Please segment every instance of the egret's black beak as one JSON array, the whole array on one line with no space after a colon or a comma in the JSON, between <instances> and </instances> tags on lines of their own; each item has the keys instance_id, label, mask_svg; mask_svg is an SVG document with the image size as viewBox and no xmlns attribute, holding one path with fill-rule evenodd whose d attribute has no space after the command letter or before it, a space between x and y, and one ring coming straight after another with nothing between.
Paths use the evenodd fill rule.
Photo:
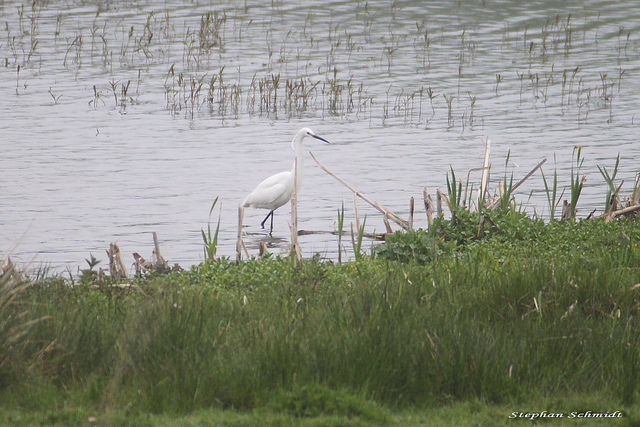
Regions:
<instances>
[{"instance_id":1,"label":"egret's black beak","mask_svg":"<svg viewBox=\"0 0 640 427\"><path fill-rule=\"evenodd\" d=\"M329 144L329 141L328 141L321 137L316 135L309 135L312 136L314 138L315 138Z\"/></svg>"}]
</instances>

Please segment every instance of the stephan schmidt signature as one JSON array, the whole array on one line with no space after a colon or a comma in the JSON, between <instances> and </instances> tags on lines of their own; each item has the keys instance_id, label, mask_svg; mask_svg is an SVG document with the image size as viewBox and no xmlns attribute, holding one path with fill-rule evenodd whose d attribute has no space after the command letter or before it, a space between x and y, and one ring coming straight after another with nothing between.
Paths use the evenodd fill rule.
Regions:
<instances>
[{"instance_id":1,"label":"stephan schmidt signature","mask_svg":"<svg viewBox=\"0 0 640 427\"><path fill-rule=\"evenodd\" d=\"M562 413L546 412L548 411L524 413L525 412L511 412L508 418L527 418L533 420L540 418L565 418L569 419L578 418L619 418L623 417L623 413L621 411L607 412L593 412L591 411L579 412Z\"/></svg>"}]
</instances>

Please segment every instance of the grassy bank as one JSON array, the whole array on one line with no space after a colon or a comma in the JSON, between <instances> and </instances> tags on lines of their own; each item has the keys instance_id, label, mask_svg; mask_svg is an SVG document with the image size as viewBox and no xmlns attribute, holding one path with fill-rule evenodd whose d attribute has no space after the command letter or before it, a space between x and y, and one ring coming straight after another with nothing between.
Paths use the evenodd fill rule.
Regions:
<instances>
[{"instance_id":1,"label":"grassy bank","mask_svg":"<svg viewBox=\"0 0 640 427\"><path fill-rule=\"evenodd\" d=\"M2 423L81 423L90 419L103 424L172 425L178 419L197 425L213 418L222 424L286 424L294 421L309 425L422 424L507 423L512 412L603 412L623 411L620 426L639 423L637 399L640 369L640 337L638 330L640 287L640 229L636 219L611 220L537 222L509 210L490 214L491 227L478 229L478 214L459 215L453 220L438 220L430 230L394 235L375 257L338 265L312 258L296 269L288 258L267 258L238 264L223 260L204 263L187 271L142 277L122 288L101 275L87 274L74 287L61 278L49 278L9 289L9 275L5 274L0 313Z\"/></svg>"}]
</instances>

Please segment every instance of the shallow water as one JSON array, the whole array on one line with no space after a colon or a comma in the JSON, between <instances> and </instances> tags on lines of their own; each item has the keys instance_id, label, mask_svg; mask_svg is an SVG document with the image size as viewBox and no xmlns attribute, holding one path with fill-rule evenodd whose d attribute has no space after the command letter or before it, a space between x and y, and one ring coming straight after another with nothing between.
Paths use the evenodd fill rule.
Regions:
<instances>
[{"instance_id":1,"label":"shallow water","mask_svg":"<svg viewBox=\"0 0 640 427\"><path fill-rule=\"evenodd\" d=\"M611 1L465 2L326 2L300 1L271 3L218 1L213 5L179 1L115 2L3 2L0 6L0 116L0 254L25 263L75 271L91 253L106 264L105 248L117 240L129 263L132 251L148 258L153 248L151 232L158 232L163 257L186 268L203 260L201 228L206 228L213 199L221 200L210 221L213 229L220 217L220 255L234 257L238 203L266 176L292 167L291 137L305 125L330 141L330 146L306 140L306 147L333 171L363 193L406 218L411 196L416 198L416 227L426 226L421 191L444 188L450 167L465 183L469 170L483 166L485 137L491 138L492 190L507 171L517 182L545 157L544 172L550 178L556 168L561 186L568 188L574 147L581 146L587 182L578 206L580 216L602 211L607 187L596 165L612 170L618 152L621 158L617 180L625 196L631 192L640 155L638 135L640 43L640 9L628 3ZM347 225L354 221L353 194L307 158L299 205L299 229L331 232L343 201ZM548 217L549 210L540 173L536 173L518 190L517 201L529 211ZM337 256L337 238L327 233L300 237L304 255ZM287 250L290 212L285 206L276 212L274 238L265 240L275 254ZM254 255L258 241L266 237L258 225L267 212L247 209L244 220L247 244ZM384 231L382 217L360 200L358 209L368 231ZM471 182L478 188L481 172L471 171Z\"/></svg>"}]
</instances>

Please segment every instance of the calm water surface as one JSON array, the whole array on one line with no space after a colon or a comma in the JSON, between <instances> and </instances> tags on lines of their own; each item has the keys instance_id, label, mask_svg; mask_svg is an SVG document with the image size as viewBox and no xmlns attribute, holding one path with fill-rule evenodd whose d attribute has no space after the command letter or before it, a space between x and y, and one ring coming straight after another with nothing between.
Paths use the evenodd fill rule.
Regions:
<instances>
[{"instance_id":1,"label":"calm water surface","mask_svg":"<svg viewBox=\"0 0 640 427\"><path fill-rule=\"evenodd\" d=\"M630 193L638 170L640 105L640 9L632 2L603 1L471 2L368 1L370 2L306 1L242 2L117 1L3 2L0 6L0 255L25 263L75 271L91 253L103 261L110 242L117 240L129 263L132 251L150 257L154 230L159 236L164 257L185 267L202 261L201 228L207 226L211 204L217 196L221 203L212 215L212 227L220 217L220 255L234 256L238 204L264 177L292 167L291 137L304 125L332 142L329 146L306 140L307 146L323 163L363 193L406 218L412 196L421 208L422 189L444 188L450 167L465 181L469 170L482 166L485 137L490 137L493 185L506 172L518 180L544 158L548 178L556 168L561 186L568 187L574 146L582 146L586 182L578 213L601 212L607 187L595 165L612 169L618 152L621 159L617 180L625 195ZM353 195L307 157L299 204L300 230L332 231L343 201L347 223L354 221ZM516 198L528 212L550 215L539 172L523 185ZM317 252L335 259L337 250L336 236L321 234L300 238L305 257ZM285 206L276 213L274 238L265 240L276 254L287 250L289 209ZM264 211L246 210L245 221L249 249L255 252ZM381 216L360 201L358 207L369 231L384 231ZM416 226L427 225L423 209L416 210ZM478 187L480 172L470 172L471 183Z\"/></svg>"}]
</instances>

